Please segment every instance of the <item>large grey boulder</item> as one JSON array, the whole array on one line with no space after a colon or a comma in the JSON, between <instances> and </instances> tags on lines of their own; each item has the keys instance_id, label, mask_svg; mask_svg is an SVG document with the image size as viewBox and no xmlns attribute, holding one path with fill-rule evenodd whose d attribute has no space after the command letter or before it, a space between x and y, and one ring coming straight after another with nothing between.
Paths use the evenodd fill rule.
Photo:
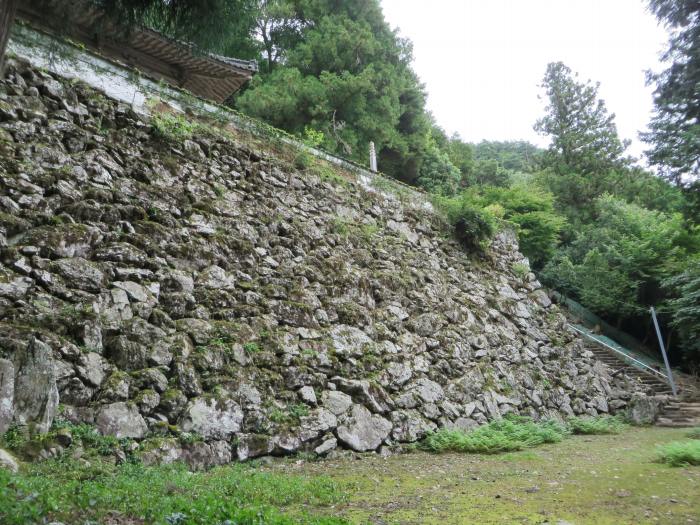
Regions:
<instances>
[{"instance_id":1,"label":"large grey boulder","mask_svg":"<svg viewBox=\"0 0 700 525\"><path fill-rule=\"evenodd\" d=\"M11 425L13 419L14 409L13 405L14 401L14 378L15 372L13 363L6 359L0 359L0 434L4 433Z\"/></svg>"},{"instance_id":2,"label":"large grey boulder","mask_svg":"<svg viewBox=\"0 0 700 525\"><path fill-rule=\"evenodd\" d=\"M100 407L96 415L96 425L99 431L104 435L112 435L118 438L132 438L136 439L143 438L146 434L148 430L147 426L137 407L132 404L124 402L117 402Z\"/></svg>"},{"instance_id":3,"label":"large grey boulder","mask_svg":"<svg viewBox=\"0 0 700 525\"><path fill-rule=\"evenodd\" d=\"M409 327L417 334L424 337L431 336L437 332L441 326L442 322L440 316L434 313L426 313L409 320Z\"/></svg>"},{"instance_id":4,"label":"large grey boulder","mask_svg":"<svg viewBox=\"0 0 700 525\"><path fill-rule=\"evenodd\" d=\"M666 400L661 397L650 397L639 394L634 394L631 399L628 406L628 415L629 419L633 424L642 425L649 425L655 422Z\"/></svg>"},{"instance_id":5,"label":"large grey boulder","mask_svg":"<svg viewBox=\"0 0 700 525\"><path fill-rule=\"evenodd\" d=\"M319 408L314 410L307 416L302 417L300 421L300 428L298 436L302 442L313 440L330 430L334 429L337 425L337 418L332 412L324 408Z\"/></svg>"},{"instance_id":6,"label":"large grey boulder","mask_svg":"<svg viewBox=\"0 0 700 525\"><path fill-rule=\"evenodd\" d=\"M105 377L105 371L107 367L107 364L102 356L95 352L88 352L80 355L79 363L76 369L79 376L92 386L96 387L100 386Z\"/></svg>"},{"instance_id":7,"label":"large grey boulder","mask_svg":"<svg viewBox=\"0 0 700 525\"><path fill-rule=\"evenodd\" d=\"M349 395L339 391L328 391L323 391L321 398L322 405L332 412L334 415L339 416L348 411L353 404L352 399Z\"/></svg>"},{"instance_id":8,"label":"large grey boulder","mask_svg":"<svg viewBox=\"0 0 700 525\"><path fill-rule=\"evenodd\" d=\"M346 424L338 427L337 432L337 437L343 444L356 451L369 451L377 449L388 436L392 428L392 424L389 421L378 415L374 415L363 406L357 404L352 407L351 417Z\"/></svg>"},{"instance_id":9,"label":"large grey boulder","mask_svg":"<svg viewBox=\"0 0 700 525\"><path fill-rule=\"evenodd\" d=\"M237 447L236 451L238 460L243 461L248 459L271 454L274 449L275 444L271 437L267 435L255 434L241 434L237 436Z\"/></svg>"},{"instance_id":10,"label":"large grey boulder","mask_svg":"<svg viewBox=\"0 0 700 525\"><path fill-rule=\"evenodd\" d=\"M182 446L176 438L159 438L154 440L146 440L142 442L137 453L139 458L143 464L147 466L156 465L164 465L173 463L177 461L181 461L183 453Z\"/></svg>"},{"instance_id":11,"label":"large grey boulder","mask_svg":"<svg viewBox=\"0 0 700 525\"><path fill-rule=\"evenodd\" d=\"M336 376L332 378L338 389L351 396L353 400L366 406L373 412L378 413L383 413L387 412L393 408L394 404L391 398L379 385L368 380L360 380L348 379Z\"/></svg>"},{"instance_id":12,"label":"large grey boulder","mask_svg":"<svg viewBox=\"0 0 700 525\"><path fill-rule=\"evenodd\" d=\"M417 396L425 403L435 403L441 401L444 396L443 388L438 383L426 378L420 378L411 387Z\"/></svg>"},{"instance_id":13,"label":"large grey boulder","mask_svg":"<svg viewBox=\"0 0 700 525\"><path fill-rule=\"evenodd\" d=\"M196 471L208 469L213 467L230 463L232 459L232 454L231 445L226 441L220 441L202 442L196 442L189 445L183 450L183 458L189 468Z\"/></svg>"},{"instance_id":14,"label":"large grey boulder","mask_svg":"<svg viewBox=\"0 0 700 525\"><path fill-rule=\"evenodd\" d=\"M105 281L105 277L102 271L94 264L81 257L74 257L72 258L60 259L51 264L51 269L63 277L68 287L82 290L90 292L99 292L104 285Z\"/></svg>"},{"instance_id":15,"label":"large grey boulder","mask_svg":"<svg viewBox=\"0 0 700 525\"><path fill-rule=\"evenodd\" d=\"M401 442L414 442L422 438L427 434L436 430L438 425L426 419L416 410L399 410L391 413L391 416L393 425L392 436L393 439Z\"/></svg>"},{"instance_id":16,"label":"large grey boulder","mask_svg":"<svg viewBox=\"0 0 700 525\"><path fill-rule=\"evenodd\" d=\"M235 278L229 275L219 266L214 265L206 268L200 273L197 279L197 285L212 289L233 289L235 286Z\"/></svg>"},{"instance_id":17,"label":"large grey boulder","mask_svg":"<svg viewBox=\"0 0 700 525\"><path fill-rule=\"evenodd\" d=\"M206 439L228 440L235 433L240 431L243 420L243 412L240 406L231 399L219 399L200 397L189 402L184 411L179 424L180 428L184 431L197 433Z\"/></svg>"},{"instance_id":18,"label":"large grey boulder","mask_svg":"<svg viewBox=\"0 0 700 525\"><path fill-rule=\"evenodd\" d=\"M356 357L360 357L364 355L373 342L371 338L363 331L353 326L345 325L336 325L331 329L330 334L331 339L336 355L345 357L349 356Z\"/></svg>"},{"instance_id":19,"label":"large grey boulder","mask_svg":"<svg viewBox=\"0 0 700 525\"><path fill-rule=\"evenodd\" d=\"M32 433L47 433L55 417L59 400L51 349L48 345L32 337L28 345L17 353L15 364L14 413L14 419L20 425L26 425Z\"/></svg>"}]
</instances>

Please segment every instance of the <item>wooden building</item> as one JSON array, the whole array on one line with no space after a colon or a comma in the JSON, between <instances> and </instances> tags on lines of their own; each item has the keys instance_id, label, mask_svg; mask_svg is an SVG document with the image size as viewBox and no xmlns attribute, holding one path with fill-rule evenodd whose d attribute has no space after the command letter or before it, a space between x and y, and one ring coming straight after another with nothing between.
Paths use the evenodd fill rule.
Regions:
<instances>
[{"instance_id":1,"label":"wooden building","mask_svg":"<svg viewBox=\"0 0 700 525\"><path fill-rule=\"evenodd\" d=\"M103 24L98 24L99 14L93 10L87 10L83 15L71 15L71 28L66 36L81 43L108 59L138 70L158 81L164 81L176 87L185 89L198 96L220 103L227 99L249 81L258 70L257 62L226 57L199 51L194 46L174 40L156 31L143 27L134 28L126 34ZM18 17L42 29L51 31L50 26L38 11L27 5L21 5L18 10Z\"/></svg>"}]
</instances>

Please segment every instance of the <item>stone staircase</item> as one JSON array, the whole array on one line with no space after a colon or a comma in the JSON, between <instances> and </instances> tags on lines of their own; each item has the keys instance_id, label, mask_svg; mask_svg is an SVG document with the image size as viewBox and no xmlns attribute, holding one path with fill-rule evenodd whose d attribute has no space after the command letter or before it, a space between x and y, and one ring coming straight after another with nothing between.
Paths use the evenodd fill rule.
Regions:
<instances>
[{"instance_id":1,"label":"stone staircase","mask_svg":"<svg viewBox=\"0 0 700 525\"><path fill-rule=\"evenodd\" d=\"M643 384L648 395L669 396L669 400L662 408L656 420L656 425L667 427L691 427L700 426L700 399L695 396L690 397L689 394L674 398L669 384L659 376L652 372L648 372L629 364L610 350L591 341L587 341L585 345L587 349L594 353L597 359L605 364L611 369L613 374L623 373L635 379Z\"/></svg>"},{"instance_id":2,"label":"stone staircase","mask_svg":"<svg viewBox=\"0 0 700 525\"><path fill-rule=\"evenodd\" d=\"M595 355L596 359L607 365L612 371L614 375L622 373L636 380L644 386L648 395L672 395L671 389L668 383L662 378L651 372L647 372L629 364L613 352L602 345L599 345L591 341L586 341L585 347Z\"/></svg>"},{"instance_id":3,"label":"stone staircase","mask_svg":"<svg viewBox=\"0 0 700 525\"><path fill-rule=\"evenodd\" d=\"M685 400L679 399L677 400L672 400L665 405L658 417L656 423L658 426L671 427L700 427L700 401L696 400Z\"/></svg>"}]
</instances>

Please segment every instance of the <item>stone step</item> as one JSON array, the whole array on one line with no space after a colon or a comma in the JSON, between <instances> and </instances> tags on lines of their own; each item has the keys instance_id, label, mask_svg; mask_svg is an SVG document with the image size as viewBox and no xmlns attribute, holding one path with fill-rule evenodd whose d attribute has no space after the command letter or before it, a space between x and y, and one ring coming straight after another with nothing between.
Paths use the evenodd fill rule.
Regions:
<instances>
[{"instance_id":1,"label":"stone step","mask_svg":"<svg viewBox=\"0 0 700 525\"><path fill-rule=\"evenodd\" d=\"M664 381L653 373L642 370L632 365L624 359L616 355L609 350L601 346L588 342L584 347L593 353L596 359L610 368L613 374L624 374L638 382L639 386L658 395L672 394L669 385Z\"/></svg>"},{"instance_id":2,"label":"stone step","mask_svg":"<svg viewBox=\"0 0 700 525\"><path fill-rule=\"evenodd\" d=\"M666 405L668 409L669 408L680 408L691 409L700 411L700 404L694 403L675 402L671 402Z\"/></svg>"},{"instance_id":3,"label":"stone step","mask_svg":"<svg viewBox=\"0 0 700 525\"><path fill-rule=\"evenodd\" d=\"M663 417L659 417L656 422L656 426L669 427L674 427L685 428L698 426L700 424L700 420L690 419L674 419Z\"/></svg>"},{"instance_id":4,"label":"stone step","mask_svg":"<svg viewBox=\"0 0 700 525\"><path fill-rule=\"evenodd\" d=\"M669 413L664 411L660 413L660 417L663 417L671 419L683 419L696 420L700 420L700 416L698 414L688 413Z\"/></svg>"},{"instance_id":5,"label":"stone step","mask_svg":"<svg viewBox=\"0 0 700 525\"><path fill-rule=\"evenodd\" d=\"M695 417L700 417L700 410L678 409L672 409L664 408L662 413L670 417L676 415L680 416Z\"/></svg>"}]
</instances>

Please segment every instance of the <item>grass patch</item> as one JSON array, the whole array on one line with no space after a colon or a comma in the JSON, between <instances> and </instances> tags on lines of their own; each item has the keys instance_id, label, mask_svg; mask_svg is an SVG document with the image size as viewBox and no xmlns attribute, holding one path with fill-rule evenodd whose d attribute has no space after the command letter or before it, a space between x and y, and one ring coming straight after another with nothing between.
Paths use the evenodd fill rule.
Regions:
<instances>
[{"instance_id":1,"label":"grass patch","mask_svg":"<svg viewBox=\"0 0 700 525\"><path fill-rule=\"evenodd\" d=\"M691 441L676 441L657 447L657 457L660 462L676 467L692 465L700 466L700 440L693 440Z\"/></svg>"},{"instance_id":2,"label":"grass patch","mask_svg":"<svg viewBox=\"0 0 700 525\"><path fill-rule=\"evenodd\" d=\"M310 478L299 476L260 472L248 465L232 465L198 473L191 473L182 465L151 467L128 463L118 466L101 461L85 465L67 456L27 466L28 470L16 476L0 469L0 524L15 525L59 520L68 523L81 523L93 520L100 522L107 516L120 515L124 523L175 523L193 525L211 525L231 522L241 525L305 523L323 525L334 525L347 523L341 519L307 516L288 517L276 508L292 505L329 505L343 500L339 485L324 477Z\"/></svg>"},{"instance_id":3,"label":"grass patch","mask_svg":"<svg viewBox=\"0 0 700 525\"><path fill-rule=\"evenodd\" d=\"M571 434L593 435L618 434L628 427L621 418L616 416L572 417L564 424L552 420L540 422L534 422L528 417L509 415L501 420L493 421L470 432L443 429L429 435L419 446L425 450L433 452L444 452L448 451L489 454L517 451L547 443L556 443Z\"/></svg>"},{"instance_id":4,"label":"grass patch","mask_svg":"<svg viewBox=\"0 0 700 525\"><path fill-rule=\"evenodd\" d=\"M597 417L577 417L568 419L567 424L573 434L595 435L614 434L618 434L628 427L620 417L612 416L599 416Z\"/></svg>"},{"instance_id":5,"label":"grass patch","mask_svg":"<svg viewBox=\"0 0 700 525\"><path fill-rule=\"evenodd\" d=\"M696 427L692 429L686 434L688 438L695 439L700 439L700 427Z\"/></svg>"},{"instance_id":6,"label":"grass patch","mask_svg":"<svg viewBox=\"0 0 700 525\"><path fill-rule=\"evenodd\" d=\"M443 429L433 433L426 437L422 444L422 448L434 452L445 452L449 451L473 453L491 454L516 451L547 443L555 443L561 441L568 433L566 426L555 421L535 422L528 418L517 416L511 416L500 420L491 422L470 432Z\"/></svg>"},{"instance_id":7,"label":"grass patch","mask_svg":"<svg viewBox=\"0 0 700 525\"><path fill-rule=\"evenodd\" d=\"M176 141L180 141L191 138L199 126L195 123L190 121L182 115L166 113L157 113L152 116L151 123L153 127L153 132L157 137L168 140Z\"/></svg>"}]
</instances>

